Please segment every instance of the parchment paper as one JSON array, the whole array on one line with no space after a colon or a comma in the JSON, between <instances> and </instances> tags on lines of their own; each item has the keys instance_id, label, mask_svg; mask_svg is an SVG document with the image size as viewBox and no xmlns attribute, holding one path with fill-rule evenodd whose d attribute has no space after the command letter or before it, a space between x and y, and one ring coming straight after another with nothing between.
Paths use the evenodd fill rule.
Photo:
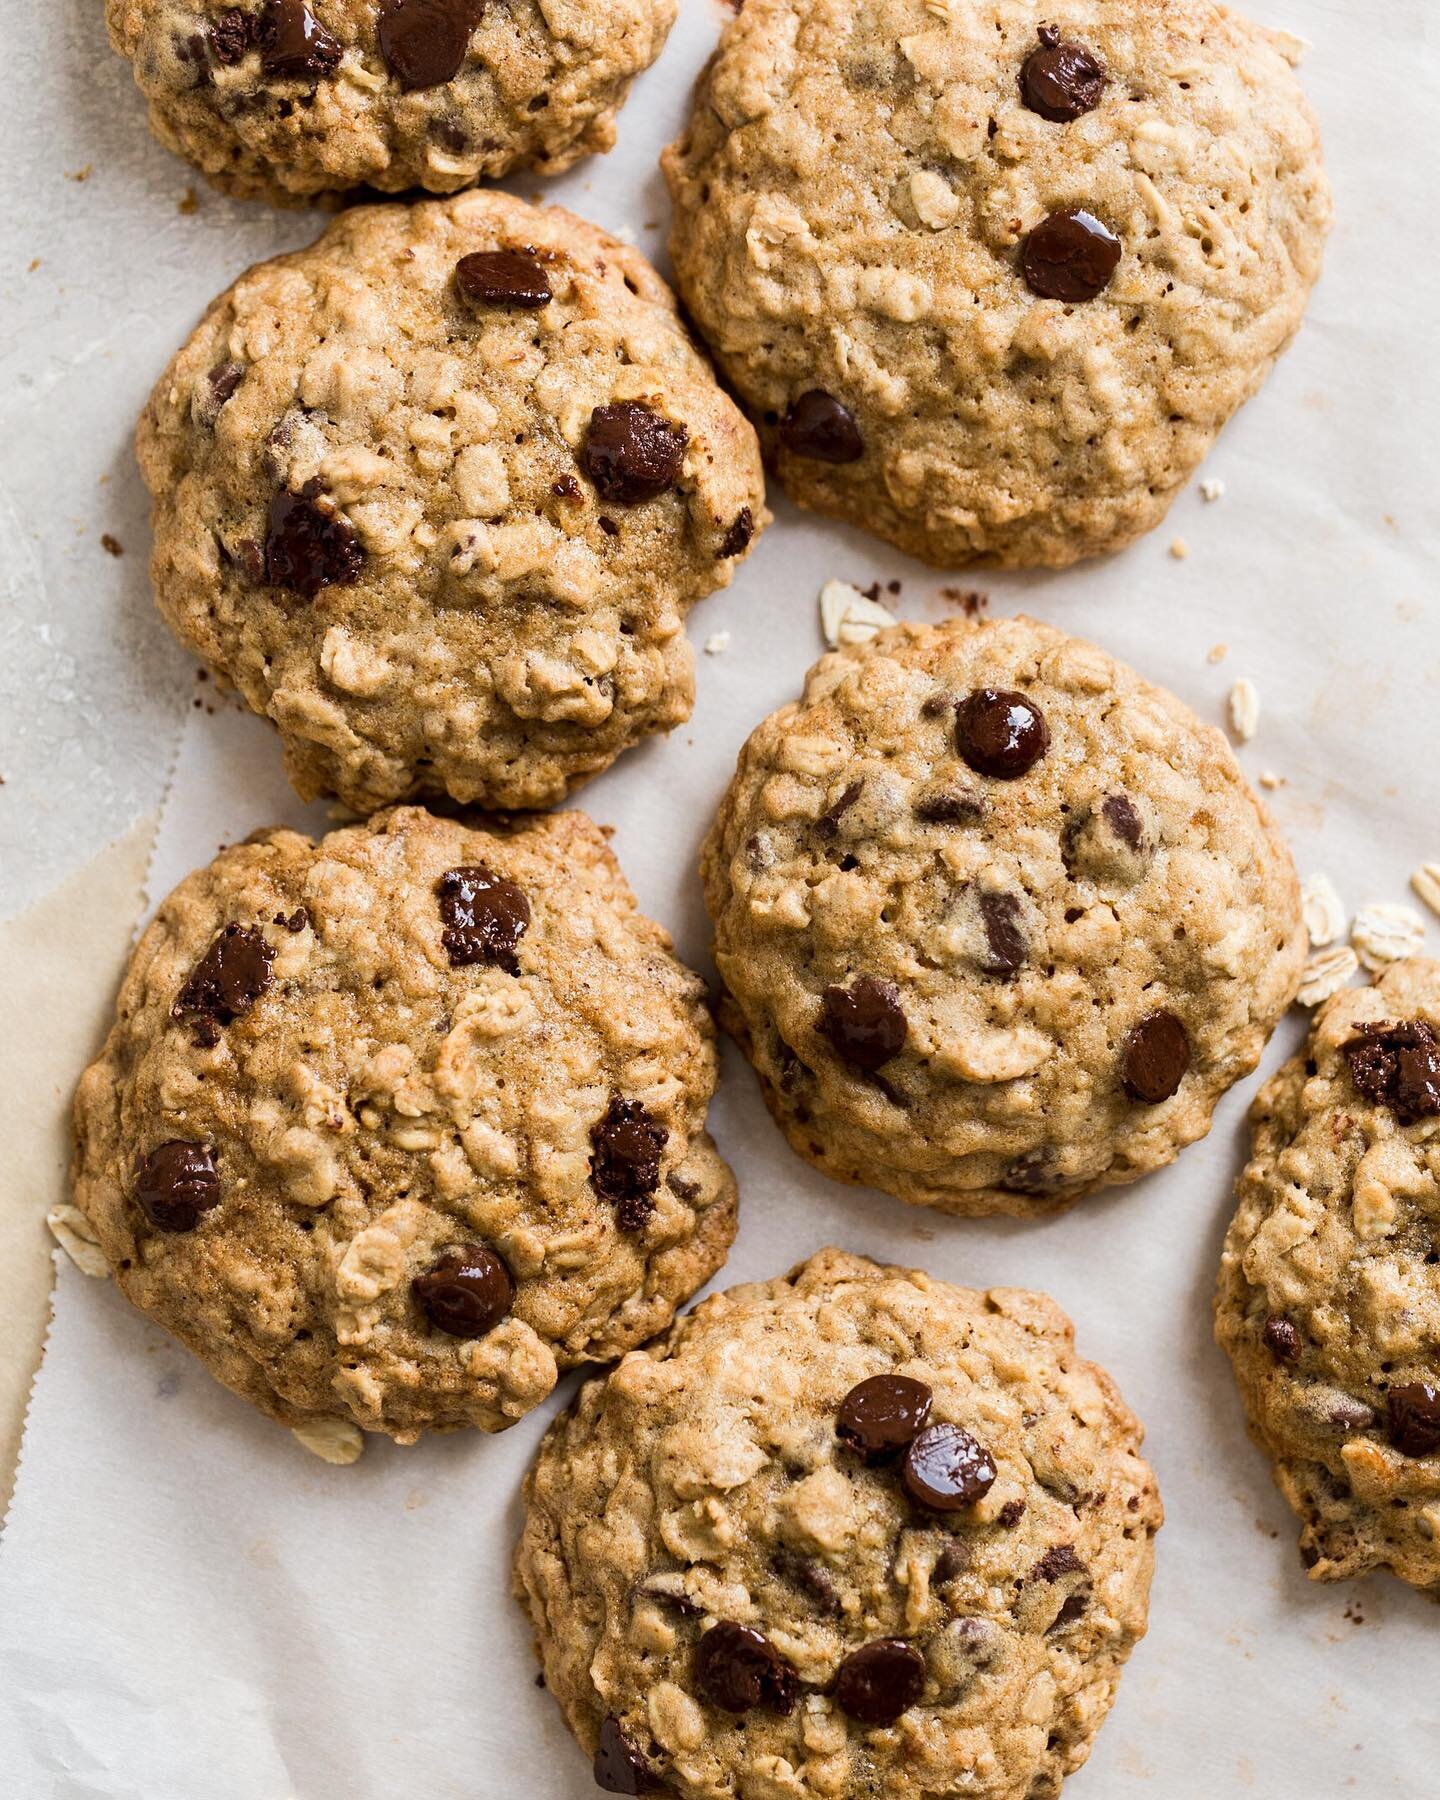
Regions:
<instances>
[{"instance_id":1,"label":"parchment paper","mask_svg":"<svg viewBox=\"0 0 1440 1800\"><path fill-rule=\"evenodd\" d=\"M65 1267L0 1560L0 1795L24 1800L392 1800L574 1800L595 1790L535 1671L508 1580L519 1480L556 1400L497 1440L469 1435L399 1450L377 1440L352 1469L326 1468L235 1399L105 1285ZM1165 529L1120 558L1057 577L985 579L995 612L1026 608L1099 640L1217 721L1237 675L1257 683L1263 718L1243 762L1284 778L1270 797L1303 869L1328 871L1350 905L1402 897L1413 865L1440 856L1433 448L1440 425L1431 312L1439 267L1429 216L1440 55L1428 0L1283 0L1256 10L1314 41L1303 72L1325 123L1340 215L1328 272L1302 335L1264 393L1228 430L1205 472L1228 485L1216 504L1187 492ZM1050 1289L1076 1318L1082 1350L1108 1365L1143 1418L1170 1519L1160 1539L1150 1635L1134 1658L1075 1800L1434 1794L1440 1725L1440 1612L1388 1579L1324 1590L1303 1579L1291 1519L1244 1431L1228 1368L1210 1340L1210 1293L1253 1081L1227 1098L1212 1135L1169 1170L1046 1224L951 1221L824 1180L794 1159L766 1118L747 1067L730 1048L712 1126L741 1178L742 1231L721 1282L771 1275L829 1240L969 1283L1012 1282ZM604 822L645 907L672 927L686 959L708 967L694 856L739 744L821 650L814 599L826 577L901 579L904 617L943 617L939 578L851 532L807 521L776 499L777 523L732 588L692 614L692 637L732 634L724 654L702 657L692 725L627 757L580 798ZM239 833L281 820L324 824L287 794L269 728L226 708L189 711L152 871L154 895ZM620 148L548 190L658 255L666 211L654 157L681 120L689 83L720 22L708 0L688 0L670 47L622 114ZM247 258L317 227L207 200L190 227L191 257L144 349L160 353ZM143 285L151 237L185 175L158 150L129 147L144 179L115 194L103 256ZM141 107L106 76L106 92L138 145ZM1294 1046L1298 1013L1272 1043L1268 1067ZM85 27L101 59L100 25L87 4ZM91 104L73 81L56 106ZM159 364L123 377L142 392Z\"/></svg>"}]
</instances>

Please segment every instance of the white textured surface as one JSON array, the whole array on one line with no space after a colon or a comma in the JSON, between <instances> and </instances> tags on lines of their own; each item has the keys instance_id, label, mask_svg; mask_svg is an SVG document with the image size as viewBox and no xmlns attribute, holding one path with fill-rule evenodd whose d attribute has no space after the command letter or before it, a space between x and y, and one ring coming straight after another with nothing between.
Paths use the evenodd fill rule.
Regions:
<instances>
[{"instance_id":1,"label":"white textured surface","mask_svg":"<svg viewBox=\"0 0 1440 1800\"><path fill-rule=\"evenodd\" d=\"M354 1469L328 1469L226 1394L113 1292L64 1266L14 1507L0 1554L0 1796L21 1800L387 1800L406 1792L469 1800L568 1800L595 1791L533 1671L506 1580L520 1475L544 1421L533 1417L503 1438L372 1447ZM1119 559L1060 576L952 579L1101 640L1219 724L1236 675L1255 681L1265 712L1243 762L1286 779L1269 797L1305 872L1324 868L1350 903L1403 899L1410 870L1440 854L1440 782L1434 762L1440 669L1433 464L1440 396L1427 342L1439 260L1428 230L1440 29L1429 0L1272 0L1255 11L1314 40L1303 73L1325 124L1340 221L1310 321L1268 389L1226 433L1204 474L1228 484L1222 505L1187 492L1166 528ZM1169 1171L1045 1225L944 1221L825 1181L792 1158L767 1120L744 1064L730 1051L713 1127L741 1176L742 1233L722 1282L769 1275L828 1240L964 1281L1032 1284L1054 1292L1143 1418L1170 1518L1161 1538L1151 1625L1074 1800L1327 1800L1350 1793L1417 1800L1435 1791L1440 1614L1390 1581L1319 1590L1301 1576L1291 1518L1245 1438L1228 1370L1210 1340L1209 1293L1244 1137L1242 1094L1223 1104L1214 1134ZM0 900L39 894L157 797L191 676L151 618L143 574L145 532L127 432L152 378L202 305L248 259L312 235L319 222L203 198L197 215L175 213L189 174L148 141L127 73L105 51L94 0L21 11L11 0L9 168L17 174L3 274L0 691L5 709L0 798ZM692 634L732 633L726 655L701 660L695 722L633 754L581 796L596 817L616 823L618 851L647 908L672 926L688 959L706 955L694 854L741 739L821 651L816 600L823 581L902 578L901 616L944 616L939 579L847 531L807 523L780 502L778 522L732 589L695 613ZM155 862L156 892L243 830L300 814L286 794L270 730L240 714L189 712ZM620 149L549 188L578 209L654 248L666 209L654 162L719 19L709 0L688 0L675 39L620 118ZM126 543L119 563L99 552L102 529Z\"/></svg>"}]
</instances>

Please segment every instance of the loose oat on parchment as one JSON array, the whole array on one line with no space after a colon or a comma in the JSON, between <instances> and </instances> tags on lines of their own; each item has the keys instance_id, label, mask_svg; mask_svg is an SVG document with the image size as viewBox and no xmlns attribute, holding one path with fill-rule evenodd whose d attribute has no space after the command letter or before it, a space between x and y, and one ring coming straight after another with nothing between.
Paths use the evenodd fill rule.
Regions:
<instances>
[{"instance_id":1,"label":"loose oat on parchment","mask_svg":"<svg viewBox=\"0 0 1440 1800\"><path fill-rule=\"evenodd\" d=\"M1375 902L1360 909L1353 922L1351 934L1352 942L1364 967L1372 973L1380 973L1390 964L1404 960L1421 949L1425 934L1424 922L1414 909L1401 903Z\"/></svg>"},{"instance_id":2,"label":"loose oat on parchment","mask_svg":"<svg viewBox=\"0 0 1440 1800\"><path fill-rule=\"evenodd\" d=\"M1415 893L1430 910L1440 916L1440 862L1427 862L1418 866L1411 875L1410 884Z\"/></svg>"},{"instance_id":3,"label":"loose oat on parchment","mask_svg":"<svg viewBox=\"0 0 1440 1800\"><path fill-rule=\"evenodd\" d=\"M1230 691L1227 702L1227 714L1232 733L1242 742L1247 742L1254 737L1259 724L1260 712L1260 699L1255 683L1243 677L1236 680Z\"/></svg>"},{"instance_id":4,"label":"loose oat on parchment","mask_svg":"<svg viewBox=\"0 0 1440 1800\"><path fill-rule=\"evenodd\" d=\"M1359 969L1359 959L1349 946L1334 945L1315 950L1307 959L1296 998L1301 1005L1311 1008L1318 1006L1348 984Z\"/></svg>"},{"instance_id":5,"label":"loose oat on parchment","mask_svg":"<svg viewBox=\"0 0 1440 1800\"><path fill-rule=\"evenodd\" d=\"M849 582L832 578L822 588L819 599L821 628L826 642L833 649L865 642L898 621L892 612Z\"/></svg>"},{"instance_id":6,"label":"loose oat on parchment","mask_svg":"<svg viewBox=\"0 0 1440 1800\"><path fill-rule=\"evenodd\" d=\"M1347 917L1344 905L1334 885L1326 874L1318 873L1309 878L1302 886L1302 911L1311 947L1320 948L1333 944L1344 933Z\"/></svg>"},{"instance_id":7,"label":"loose oat on parchment","mask_svg":"<svg viewBox=\"0 0 1440 1800\"><path fill-rule=\"evenodd\" d=\"M357 1462L365 1450L364 1433L351 1421L330 1417L322 1417L292 1428L292 1435L301 1446L324 1462L337 1466L348 1466Z\"/></svg>"}]
</instances>

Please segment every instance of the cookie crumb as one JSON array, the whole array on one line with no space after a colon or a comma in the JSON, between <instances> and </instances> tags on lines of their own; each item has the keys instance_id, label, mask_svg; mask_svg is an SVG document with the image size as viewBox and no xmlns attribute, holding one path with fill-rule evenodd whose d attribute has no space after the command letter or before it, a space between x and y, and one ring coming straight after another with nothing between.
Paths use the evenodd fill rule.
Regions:
<instances>
[{"instance_id":1,"label":"cookie crumb","mask_svg":"<svg viewBox=\"0 0 1440 1800\"><path fill-rule=\"evenodd\" d=\"M46 1216L46 1223L52 1235L74 1265L89 1278L103 1279L108 1276L108 1266L93 1226L87 1216L72 1204L60 1203L51 1207Z\"/></svg>"},{"instance_id":2,"label":"cookie crumb","mask_svg":"<svg viewBox=\"0 0 1440 1800\"><path fill-rule=\"evenodd\" d=\"M120 558L124 553L124 548L120 541L110 533L103 533L100 539L100 543L103 550L113 557Z\"/></svg>"},{"instance_id":3,"label":"cookie crumb","mask_svg":"<svg viewBox=\"0 0 1440 1800\"><path fill-rule=\"evenodd\" d=\"M351 1421L334 1417L320 1416L292 1429L292 1436L307 1450L325 1462L337 1466L348 1466L358 1461L364 1450L364 1433Z\"/></svg>"},{"instance_id":4,"label":"cookie crumb","mask_svg":"<svg viewBox=\"0 0 1440 1800\"><path fill-rule=\"evenodd\" d=\"M88 163L78 170L65 172L66 179L76 183L83 183L89 179L93 170L93 165Z\"/></svg>"},{"instance_id":5,"label":"cookie crumb","mask_svg":"<svg viewBox=\"0 0 1440 1800\"><path fill-rule=\"evenodd\" d=\"M819 599L821 627L826 642L832 649L866 642L897 622L894 614L876 600L848 582L832 578L822 588Z\"/></svg>"},{"instance_id":6,"label":"cookie crumb","mask_svg":"<svg viewBox=\"0 0 1440 1800\"><path fill-rule=\"evenodd\" d=\"M1339 893L1327 875L1319 872L1308 878L1302 886L1302 914L1311 946L1318 949L1333 944L1345 931L1346 913Z\"/></svg>"},{"instance_id":7,"label":"cookie crumb","mask_svg":"<svg viewBox=\"0 0 1440 1800\"><path fill-rule=\"evenodd\" d=\"M1212 665L1217 665L1225 659L1229 652L1229 645L1223 642L1213 645L1207 654L1207 662Z\"/></svg>"},{"instance_id":8,"label":"cookie crumb","mask_svg":"<svg viewBox=\"0 0 1440 1800\"><path fill-rule=\"evenodd\" d=\"M1317 1007L1347 985L1359 969L1359 958L1349 946L1338 945L1314 951L1305 963L1297 995L1298 1003L1308 1008Z\"/></svg>"},{"instance_id":9,"label":"cookie crumb","mask_svg":"<svg viewBox=\"0 0 1440 1800\"><path fill-rule=\"evenodd\" d=\"M941 599L959 608L967 618L975 618L989 606L989 594L982 591L973 589L965 590L946 586L939 590ZM893 591L898 591L898 584L894 584Z\"/></svg>"},{"instance_id":10,"label":"cookie crumb","mask_svg":"<svg viewBox=\"0 0 1440 1800\"><path fill-rule=\"evenodd\" d=\"M1227 491L1227 486L1223 479L1215 478L1204 479L1200 484L1200 490L1203 500L1209 505L1221 500Z\"/></svg>"},{"instance_id":11,"label":"cookie crumb","mask_svg":"<svg viewBox=\"0 0 1440 1800\"><path fill-rule=\"evenodd\" d=\"M1285 785L1285 778L1272 770L1264 770L1259 777L1259 786L1268 791L1274 791Z\"/></svg>"},{"instance_id":12,"label":"cookie crumb","mask_svg":"<svg viewBox=\"0 0 1440 1800\"><path fill-rule=\"evenodd\" d=\"M1440 916L1440 862L1427 862L1421 864L1411 875L1410 884L1414 892L1431 911Z\"/></svg>"},{"instance_id":13,"label":"cookie crumb","mask_svg":"<svg viewBox=\"0 0 1440 1800\"><path fill-rule=\"evenodd\" d=\"M1403 960L1421 950L1425 934L1424 920L1413 908L1399 903L1375 902L1361 908L1357 913L1351 928L1351 939L1361 962L1369 972L1379 974L1389 964Z\"/></svg>"},{"instance_id":14,"label":"cookie crumb","mask_svg":"<svg viewBox=\"0 0 1440 1800\"><path fill-rule=\"evenodd\" d=\"M1228 699L1227 708L1229 721L1232 732L1241 742L1247 742L1253 738L1258 727L1260 712L1260 701L1258 691L1252 681L1242 677L1233 684Z\"/></svg>"},{"instance_id":15,"label":"cookie crumb","mask_svg":"<svg viewBox=\"0 0 1440 1800\"><path fill-rule=\"evenodd\" d=\"M200 201L194 186L186 187L184 194L177 204L177 211L183 215L192 215L200 209Z\"/></svg>"},{"instance_id":16,"label":"cookie crumb","mask_svg":"<svg viewBox=\"0 0 1440 1800\"><path fill-rule=\"evenodd\" d=\"M706 641L704 647L705 653L710 656L718 656L724 653L729 647L731 640L731 634L727 629L711 635Z\"/></svg>"},{"instance_id":17,"label":"cookie crumb","mask_svg":"<svg viewBox=\"0 0 1440 1800\"><path fill-rule=\"evenodd\" d=\"M1169 546L1169 554L1173 560L1184 561L1190 555L1188 543L1182 538L1176 537Z\"/></svg>"}]
</instances>

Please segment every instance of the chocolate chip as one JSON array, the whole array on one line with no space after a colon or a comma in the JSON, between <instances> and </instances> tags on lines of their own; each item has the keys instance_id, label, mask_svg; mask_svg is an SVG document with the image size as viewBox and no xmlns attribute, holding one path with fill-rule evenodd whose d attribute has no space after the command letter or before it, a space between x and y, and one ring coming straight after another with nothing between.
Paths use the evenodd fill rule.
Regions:
<instances>
[{"instance_id":1,"label":"chocolate chip","mask_svg":"<svg viewBox=\"0 0 1440 1800\"><path fill-rule=\"evenodd\" d=\"M721 1621L702 1635L695 1650L695 1680L700 1693L715 1706L739 1715L761 1707L784 1715L793 1711L798 1683L794 1670L760 1631L731 1621Z\"/></svg>"},{"instance_id":2,"label":"chocolate chip","mask_svg":"<svg viewBox=\"0 0 1440 1800\"><path fill-rule=\"evenodd\" d=\"M973 1560L969 1545L963 1539L953 1538L948 1540L936 1559L933 1572L933 1582L938 1585L943 1585L954 1580L970 1569Z\"/></svg>"},{"instance_id":3,"label":"chocolate chip","mask_svg":"<svg viewBox=\"0 0 1440 1800\"><path fill-rule=\"evenodd\" d=\"M227 67L238 64L255 43L257 20L238 8L228 8L216 18L209 31L209 52L215 62Z\"/></svg>"},{"instance_id":4,"label":"chocolate chip","mask_svg":"<svg viewBox=\"0 0 1440 1800\"><path fill-rule=\"evenodd\" d=\"M824 990L818 1028L845 1062L872 1074L899 1053L906 1042L908 1027L895 984L864 975L857 977L848 988L832 984Z\"/></svg>"},{"instance_id":5,"label":"chocolate chip","mask_svg":"<svg viewBox=\"0 0 1440 1800\"><path fill-rule=\"evenodd\" d=\"M1427 1022L1417 1020L1397 1023L1371 1023L1360 1026L1360 1034L1343 1047L1355 1086L1369 1101L1392 1111L1403 1126L1440 1114L1440 1037Z\"/></svg>"},{"instance_id":6,"label":"chocolate chip","mask_svg":"<svg viewBox=\"0 0 1440 1800\"><path fill-rule=\"evenodd\" d=\"M1263 1329L1263 1341L1278 1362L1293 1363L1298 1359L1301 1347L1299 1332L1291 1320L1279 1314L1268 1317Z\"/></svg>"},{"instance_id":7,"label":"chocolate chip","mask_svg":"<svg viewBox=\"0 0 1440 1800\"><path fill-rule=\"evenodd\" d=\"M615 1717L607 1716L602 1723L593 1764L593 1774L596 1785L605 1792L625 1796L639 1796L651 1791L653 1784L647 1764Z\"/></svg>"},{"instance_id":8,"label":"chocolate chip","mask_svg":"<svg viewBox=\"0 0 1440 1800\"><path fill-rule=\"evenodd\" d=\"M220 932L192 970L171 1010L176 1020L191 1016L225 1027L247 1012L271 984L274 950L258 929L231 923ZM208 1042L218 1041L207 1033Z\"/></svg>"},{"instance_id":9,"label":"chocolate chip","mask_svg":"<svg viewBox=\"0 0 1440 1800\"><path fill-rule=\"evenodd\" d=\"M293 934L297 933L309 925L310 917L307 907L300 906L290 915L280 921L288 932Z\"/></svg>"},{"instance_id":10,"label":"chocolate chip","mask_svg":"<svg viewBox=\"0 0 1440 1800\"><path fill-rule=\"evenodd\" d=\"M1185 1028L1176 1015L1165 1009L1144 1017L1127 1035L1122 1046L1122 1079L1125 1092L1132 1100L1147 1104L1158 1104L1175 1095L1190 1065L1191 1049Z\"/></svg>"},{"instance_id":11,"label":"chocolate chip","mask_svg":"<svg viewBox=\"0 0 1440 1800\"><path fill-rule=\"evenodd\" d=\"M1127 848L1134 850L1141 847L1144 836L1143 821L1133 801L1125 793L1106 796L1101 805L1102 816L1112 832Z\"/></svg>"},{"instance_id":12,"label":"chocolate chip","mask_svg":"<svg viewBox=\"0 0 1440 1800\"><path fill-rule=\"evenodd\" d=\"M1090 1595L1082 1589L1070 1594L1063 1602L1055 1619L1047 1629L1048 1633L1058 1631L1082 1616L1087 1611L1090 1599Z\"/></svg>"},{"instance_id":13,"label":"chocolate chip","mask_svg":"<svg viewBox=\"0 0 1440 1800\"><path fill-rule=\"evenodd\" d=\"M986 936L987 954L983 965L987 973L1007 977L1016 973L1025 963L1028 952L1028 941L1020 925L1021 907L1018 898L1012 894L984 892L980 894L978 904Z\"/></svg>"},{"instance_id":14,"label":"chocolate chip","mask_svg":"<svg viewBox=\"0 0 1440 1800\"><path fill-rule=\"evenodd\" d=\"M204 408L211 421L238 388L246 372L242 364L233 361L219 363L211 369L207 377L208 397Z\"/></svg>"},{"instance_id":15,"label":"chocolate chip","mask_svg":"<svg viewBox=\"0 0 1440 1800\"><path fill-rule=\"evenodd\" d=\"M523 251L503 250L471 253L460 259L455 268L456 290L470 305L534 311L547 306L553 297L546 271L537 258Z\"/></svg>"},{"instance_id":16,"label":"chocolate chip","mask_svg":"<svg viewBox=\"0 0 1440 1800\"><path fill-rule=\"evenodd\" d=\"M905 1455L903 1485L914 1500L937 1511L955 1511L970 1505L982 1498L996 1480L997 1470L988 1452L969 1433L950 1423L928 1425L912 1441Z\"/></svg>"},{"instance_id":17,"label":"chocolate chip","mask_svg":"<svg viewBox=\"0 0 1440 1800\"><path fill-rule=\"evenodd\" d=\"M814 830L818 836L828 839L836 837L840 820L858 800L863 790L863 780L858 780L847 785L835 802L816 820Z\"/></svg>"},{"instance_id":18,"label":"chocolate chip","mask_svg":"<svg viewBox=\"0 0 1440 1800\"><path fill-rule=\"evenodd\" d=\"M771 1558L771 1566L775 1573L803 1594L825 1613L837 1615L843 1610L840 1595L829 1572L817 1558L803 1556L782 1546Z\"/></svg>"},{"instance_id":19,"label":"chocolate chip","mask_svg":"<svg viewBox=\"0 0 1440 1800\"><path fill-rule=\"evenodd\" d=\"M1387 1431L1391 1442L1404 1455L1418 1458L1440 1453L1440 1388L1422 1380L1389 1389L1386 1399Z\"/></svg>"},{"instance_id":20,"label":"chocolate chip","mask_svg":"<svg viewBox=\"0 0 1440 1800\"><path fill-rule=\"evenodd\" d=\"M809 390L791 403L779 427L780 443L794 455L838 465L858 461L864 454L863 440L853 415L843 403L824 390Z\"/></svg>"},{"instance_id":21,"label":"chocolate chip","mask_svg":"<svg viewBox=\"0 0 1440 1800\"><path fill-rule=\"evenodd\" d=\"M412 1281L412 1291L422 1312L436 1329L457 1337L478 1338L491 1330L510 1312L515 1290L510 1271L499 1255L485 1246L469 1245L445 1254Z\"/></svg>"},{"instance_id":22,"label":"chocolate chip","mask_svg":"<svg viewBox=\"0 0 1440 1800\"><path fill-rule=\"evenodd\" d=\"M290 79L313 80L334 70L341 60L342 48L339 42L319 23L303 0L268 0L260 17L256 36L261 54L262 68L266 75Z\"/></svg>"},{"instance_id":23,"label":"chocolate chip","mask_svg":"<svg viewBox=\"0 0 1440 1800\"><path fill-rule=\"evenodd\" d=\"M321 497L311 482L299 493L281 489L270 502L264 554L265 582L313 598L327 585L353 585L358 581L366 555L355 532L328 497Z\"/></svg>"},{"instance_id":24,"label":"chocolate chip","mask_svg":"<svg viewBox=\"0 0 1440 1800\"><path fill-rule=\"evenodd\" d=\"M849 1390L836 1413L836 1435L868 1462L878 1462L905 1449L925 1423L932 1405L932 1390L923 1381L884 1372L861 1381Z\"/></svg>"},{"instance_id":25,"label":"chocolate chip","mask_svg":"<svg viewBox=\"0 0 1440 1800\"><path fill-rule=\"evenodd\" d=\"M673 486L681 471L688 433L639 401L626 401L594 408L580 459L581 467L604 501L628 505L654 498Z\"/></svg>"},{"instance_id":26,"label":"chocolate chip","mask_svg":"<svg viewBox=\"0 0 1440 1800\"><path fill-rule=\"evenodd\" d=\"M1002 1191L1038 1197L1052 1194L1064 1187L1066 1176L1057 1166L1055 1153L1052 1147L1040 1146L1015 1159L1005 1170L999 1185Z\"/></svg>"},{"instance_id":27,"label":"chocolate chip","mask_svg":"<svg viewBox=\"0 0 1440 1800\"><path fill-rule=\"evenodd\" d=\"M573 475L565 474L553 482L551 486L551 492L559 498L576 499L581 497L581 489L577 480Z\"/></svg>"},{"instance_id":28,"label":"chocolate chip","mask_svg":"<svg viewBox=\"0 0 1440 1800\"><path fill-rule=\"evenodd\" d=\"M1028 286L1037 296L1072 303L1092 300L1106 289L1122 257L1122 241L1089 212L1077 209L1049 215L1028 235L1021 254L1021 269Z\"/></svg>"},{"instance_id":29,"label":"chocolate chip","mask_svg":"<svg viewBox=\"0 0 1440 1800\"><path fill-rule=\"evenodd\" d=\"M142 1158L137 1155L134 1166L135 1196L149 1223L166 1232L187 1233L195 1229L204 1213L219 1204L220 1196L218 1174L211 1150L201 1143L170 1139Z\"/></svg>"},{"instance_id":30,"label":"chocolate chip","mask_svg":"<svg viewBox=\"0 0 1440 1800\"><path fill-rule=\"evenodd\" d=\"M918 797L912 806L915 817L923 823L946 824L971 824L979 822L985 814L984 798L970 789L934 789Z\"/></svg>"},{"instance_id":31,"label":"chocolate chip","mask_svg":"<svg viewBox=\"0 0 1440 1800\"><path fill-rule=\"evenodd\" d=\"M1040 46L1029 55L1020 71L1019 80L1024 105L1050 122L1068 123L1097 107L1106 86L1105 69L1096 55L1081 43L1061 40L1057 27L1046 26L1040 29Z\"/></svg>"},{"instance_id":32,"label":"chocolate chip","mask_svg":"<svg viewBox=\"0 0 1440 1800\"><path fill-rule=\"evenodd\" d=\"M956 708L956 743L959 754L971 768L992 778L1010 780L1023 776L1045 755L1050 743L1049 727L1042 711L1022 693L984 687L969 694Z\"/></svg>"},{"instance_id":33,"label":"chocolate chip","mask_svg":"<svg viewBox=\"0 0 1440 1800\"><path fill-rule=\"evenodd\" d=\"M1026 1510L1026 1501L1019 1499L1013 1499L1005 1503L998 1515L997 1522L1001 1527L1010 1528L1014 1526L1024 1514Z\"/></svg>"},{"instance_id":34,"label":"chocolate chip","mask_svg":"<svg viewBox=\"0 0 1440 1800\"><path fill-rule=\"evenodd\" d=\"M841 1663L835 1678L834 1697L843 1712L861 1723L875 1727L890 1725L919 1700L925 1684L926 1670L922 1654L912 1645L900 1639L878 1639L850 1653Z\"/></svg>"},{"instance_id":35,"label":"chocolate chip","mask_svg":"<svg viewBox=\"0 0 1440 1800\"><path fill-rule=\"evenodd\" d=\"M435 885L443 925L442 942L453 968L481 964L499 967L513 976L521 973L516 949L531 920L531 909L525 893L511 880L494 874L485 864L456 866L444 872Z\"/></svg>"},{"instance_id":36,"label":"chocolate chip","mask_svg":"<svg viewBox=\"0 0 1440 1800\"><path fill-rule=\"evenodd\" d=\"M1053 1582L1067 1574L1086 1571L1086 1566L1079 1558L1072 1544L1065 1543L1053 1546L1047 1550L1031 1571L1029 1579L1033 1582Z\"/></svg>"},{"instance_id":37,"label":"chocolate chip","mask_svg":"<svg viewBox=\"0 0 1440 1800\"><path fill-rule=\"evenodd\" d=\"M653 1196L659 1182L661 1156L669 1137L668 1130L648 1113L641 1103L614 1095L605 1113L591 1130L592 1152L591 1181L597 1193L617 1206L617 1222L622 1232L642 1230L654 1207Z\"/></svg>"},{"instance_id":38,"label":"chocolate chip","mask_svg":"<svg viewBox=\"0 0 1440 1800\"><path fill-rule=\"evenodd\" d=\"M405 92L434 87L453 79L463 64L471 36L483 12L483 0L383 0L378 23L379 48L386 64Z\"/></svg>"},{"instance_id":39,"label":"chocolate chip","mask_svg":"<svg viewBox=\"0 0 1440 1800\"><path fill-rule=\"evenodd\" d=\"M748 547L753 537L754 525L751 509L747 506L741 509L727 530L720 546L718 554L721 559L729 559L741 555Z\"/></svg>"}]
</instances>

